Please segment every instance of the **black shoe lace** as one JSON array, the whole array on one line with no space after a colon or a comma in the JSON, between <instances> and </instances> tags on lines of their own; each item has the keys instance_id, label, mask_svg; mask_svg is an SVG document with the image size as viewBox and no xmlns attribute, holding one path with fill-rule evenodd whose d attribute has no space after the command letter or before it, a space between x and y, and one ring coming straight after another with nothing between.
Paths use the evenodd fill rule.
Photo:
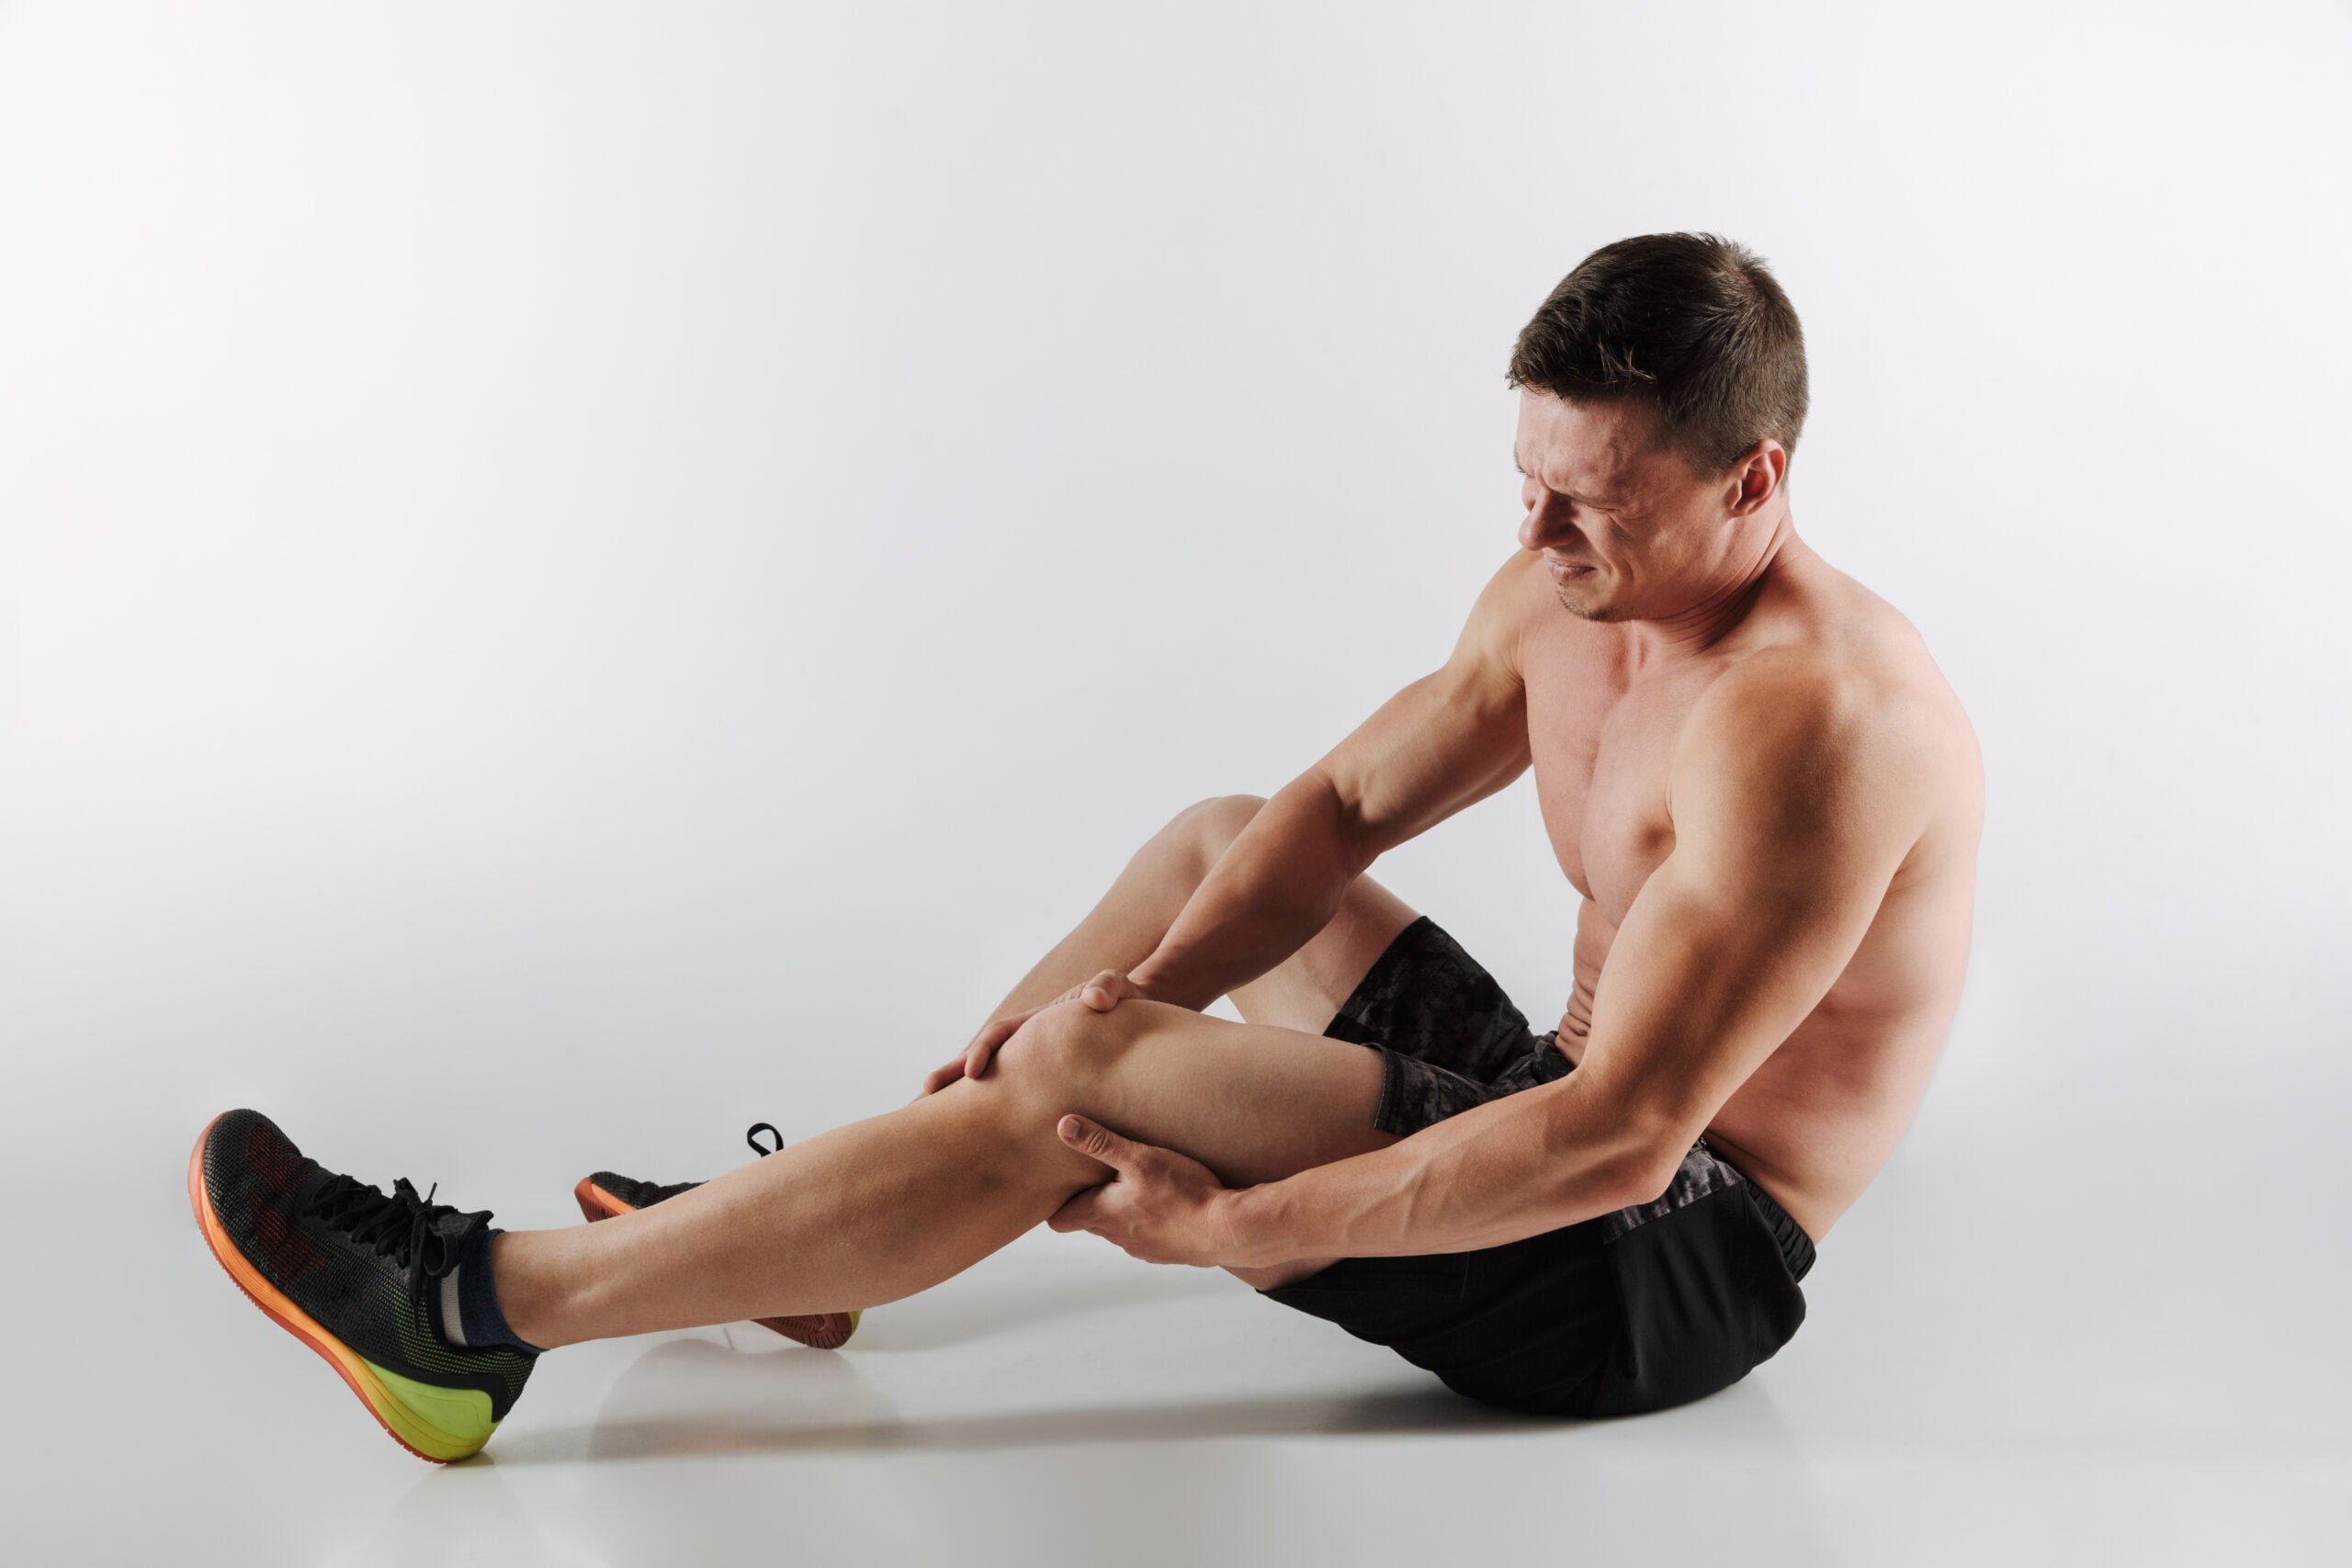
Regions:
<instances>
[{"instance_id":1,"label":"black shoe lace","mask_svg":"<svg viewBox=\"0 0 2352 1568\"><path fill-rule=\"evenodd\" d=\"M490 1210L463 1213L463 1224L449 1232L439 1229L440 1221L459 1212L432 1201L438 1183L421 1198L406 1178L398 1179L390 1195L342 1173L331 1176L306 1205L306 1212L362 1246L372 1246L379 1256L392 1256L407 1271L407 1286L413 1292L426 1280L445 1277L458 1266L468 1243L492 1218Z\"/></svg>"},{"instance_id":2,"label":"black shoe lace","mask_svg":"<svg viewBox=\"0 0 2352 1568\"><path fill-rule=\"evenodd\" d=\"M773 1125L763 1122L752 1124L746 1132L747 1142L754 1153L763 1156L781 1151L786 1143L779 1131ZM775 1140L773 1147L763 1146L756 1135L763 1131Z\"/></svg>"}]
</instances>

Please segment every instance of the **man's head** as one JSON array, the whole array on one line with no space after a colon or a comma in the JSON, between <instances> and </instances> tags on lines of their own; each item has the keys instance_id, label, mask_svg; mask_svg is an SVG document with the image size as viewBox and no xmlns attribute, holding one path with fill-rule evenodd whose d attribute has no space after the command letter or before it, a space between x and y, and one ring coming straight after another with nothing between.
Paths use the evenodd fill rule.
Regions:
<instances>
[{"instance_id":1,"label":"man's head","mask_svg":"<svg viewBox=\"0 0 2352 1568\"><path fill-rule=\"evenodd\" d=\"M1525 478L1521 546L1546 555L1564 606L1590 620L1666 619L1749 577L1785 513L1786 471L1806 414L1808 392L1802 330L1794 309L1758 256L1734 243L1708 234L1669 233L1628 238L1594 251L1558 285L1517 338L1506 379L1522 394L1513 454Z\"/></svg>"}]
</instances>

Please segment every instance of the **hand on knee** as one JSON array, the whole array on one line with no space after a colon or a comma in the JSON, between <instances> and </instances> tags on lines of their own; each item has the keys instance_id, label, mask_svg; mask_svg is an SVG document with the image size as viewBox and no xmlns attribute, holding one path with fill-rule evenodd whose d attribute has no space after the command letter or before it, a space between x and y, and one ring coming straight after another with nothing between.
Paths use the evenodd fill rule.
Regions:
<instances>
[{"instance_id":1,"label":"hand on knee","mask_svg":"<svg viewBox=\"0 0 2352 1568\"><path fill-rule=\"evenodd\" d=\"M995 1073L1019 1088L1073 1092L1095 1076L1132 1034L1130 1010L1146 1004L1125 1000L1108 1012L1099 1011L1074 998L1057 1002L1040 1010L1010 1037L996 1054Z\"/></svg>"}]
</instances>

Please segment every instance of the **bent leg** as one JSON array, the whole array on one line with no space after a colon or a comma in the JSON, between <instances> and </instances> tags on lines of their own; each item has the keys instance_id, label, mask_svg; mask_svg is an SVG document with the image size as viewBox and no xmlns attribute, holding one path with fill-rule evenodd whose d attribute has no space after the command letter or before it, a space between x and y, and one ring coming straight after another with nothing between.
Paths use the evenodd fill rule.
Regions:
<instances>
[{"instance_id":1,"label":"bent leg","mask_svg":"<svg viewBox=\"0 0 2352 1568\"><path fill-rule=\"evenodd\" d=\"M1216 862L1266 802L1260 795L1233 795L1204 799L1182 810L1140 848L1091 911L1017 984L990 1016L1002 1019L1045 1004L1104 969L1131 971L1151 954ZM1352 882L1327 926L1275 968L1233 991L1230 998L1245 1021L1313 1033L1322 1030L1383 951L1417 917L1414 908L1367 874Z\"/></svg>"},{"instance_id":2,"label":"bent leg","mask_svg":"<svg viewBox=\"0 0 2352 1568\"><path fill-rule=\"evenodd\" d=\"M1382 1056L1355 1044L1276 1027L1228 1022L1161 1003L1129 1002L1101 1015L1074 1003L1043 1012L1002 1048L998 1070L792 1145L654 1206L592 1226L502 1235L493 1245L498 1288L507 1320L526 1340L548 1348L600 1337L742 1320L868 1307L900 1299L949 1278L1045 1220L1078 1191L1109 1179L1111 1168L1068 1146L1054 1131L1061 1115L1076 1111L1124 1134L1198 1158L1228 1185L1258 1185L1396 1141L1371 1124L1382 1084Z\"/></svg>"},{"instance_id":3,"label":"bent leg","mask_svg":"<svg viewBox=\"0 0 2352 1568\"><path fill-rule=\"evenodd\" d=\"M1217 860L1266 803L1260 795L1232 795L1204 799L1181 812L1140 848L1089 915L1014 987L991 1017L1012 1016L1048 1002L1103 969L1131 970L1148 957ZM1367 874L1350 885L1336 913L1324 929L1272 970L1233 990L1229 998L1247 1022L1319 1035L1377 959L1418 915L1408 904ZM1332 1259L1308 1258L1269 1268L1227 1269L1254 1289L1270 1288L1314 1271Z\"/></svg>"}]
</instances>

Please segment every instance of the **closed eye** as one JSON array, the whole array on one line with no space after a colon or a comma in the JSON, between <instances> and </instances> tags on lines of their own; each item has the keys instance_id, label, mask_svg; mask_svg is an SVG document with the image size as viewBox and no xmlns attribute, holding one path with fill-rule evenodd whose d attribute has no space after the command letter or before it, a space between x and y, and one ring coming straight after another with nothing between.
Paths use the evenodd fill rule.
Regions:
<instances>
[{"instance_id":1,"label":"closed eye","mask_svg":"<svg viewBox=\"0 0 2352 1568\"><path fill-rule=\"evenodd\" d=\"M1609 502L1580 498L1570 492L1544 488L1549 493L1559 496L1576 505L1590 510L1612 513L1622 509L1622 503ZM1514 452L1513 458L1514 468L1524 479L1532 480L1532 476L1528 475Z\"/></svg>"}]
</instances>

